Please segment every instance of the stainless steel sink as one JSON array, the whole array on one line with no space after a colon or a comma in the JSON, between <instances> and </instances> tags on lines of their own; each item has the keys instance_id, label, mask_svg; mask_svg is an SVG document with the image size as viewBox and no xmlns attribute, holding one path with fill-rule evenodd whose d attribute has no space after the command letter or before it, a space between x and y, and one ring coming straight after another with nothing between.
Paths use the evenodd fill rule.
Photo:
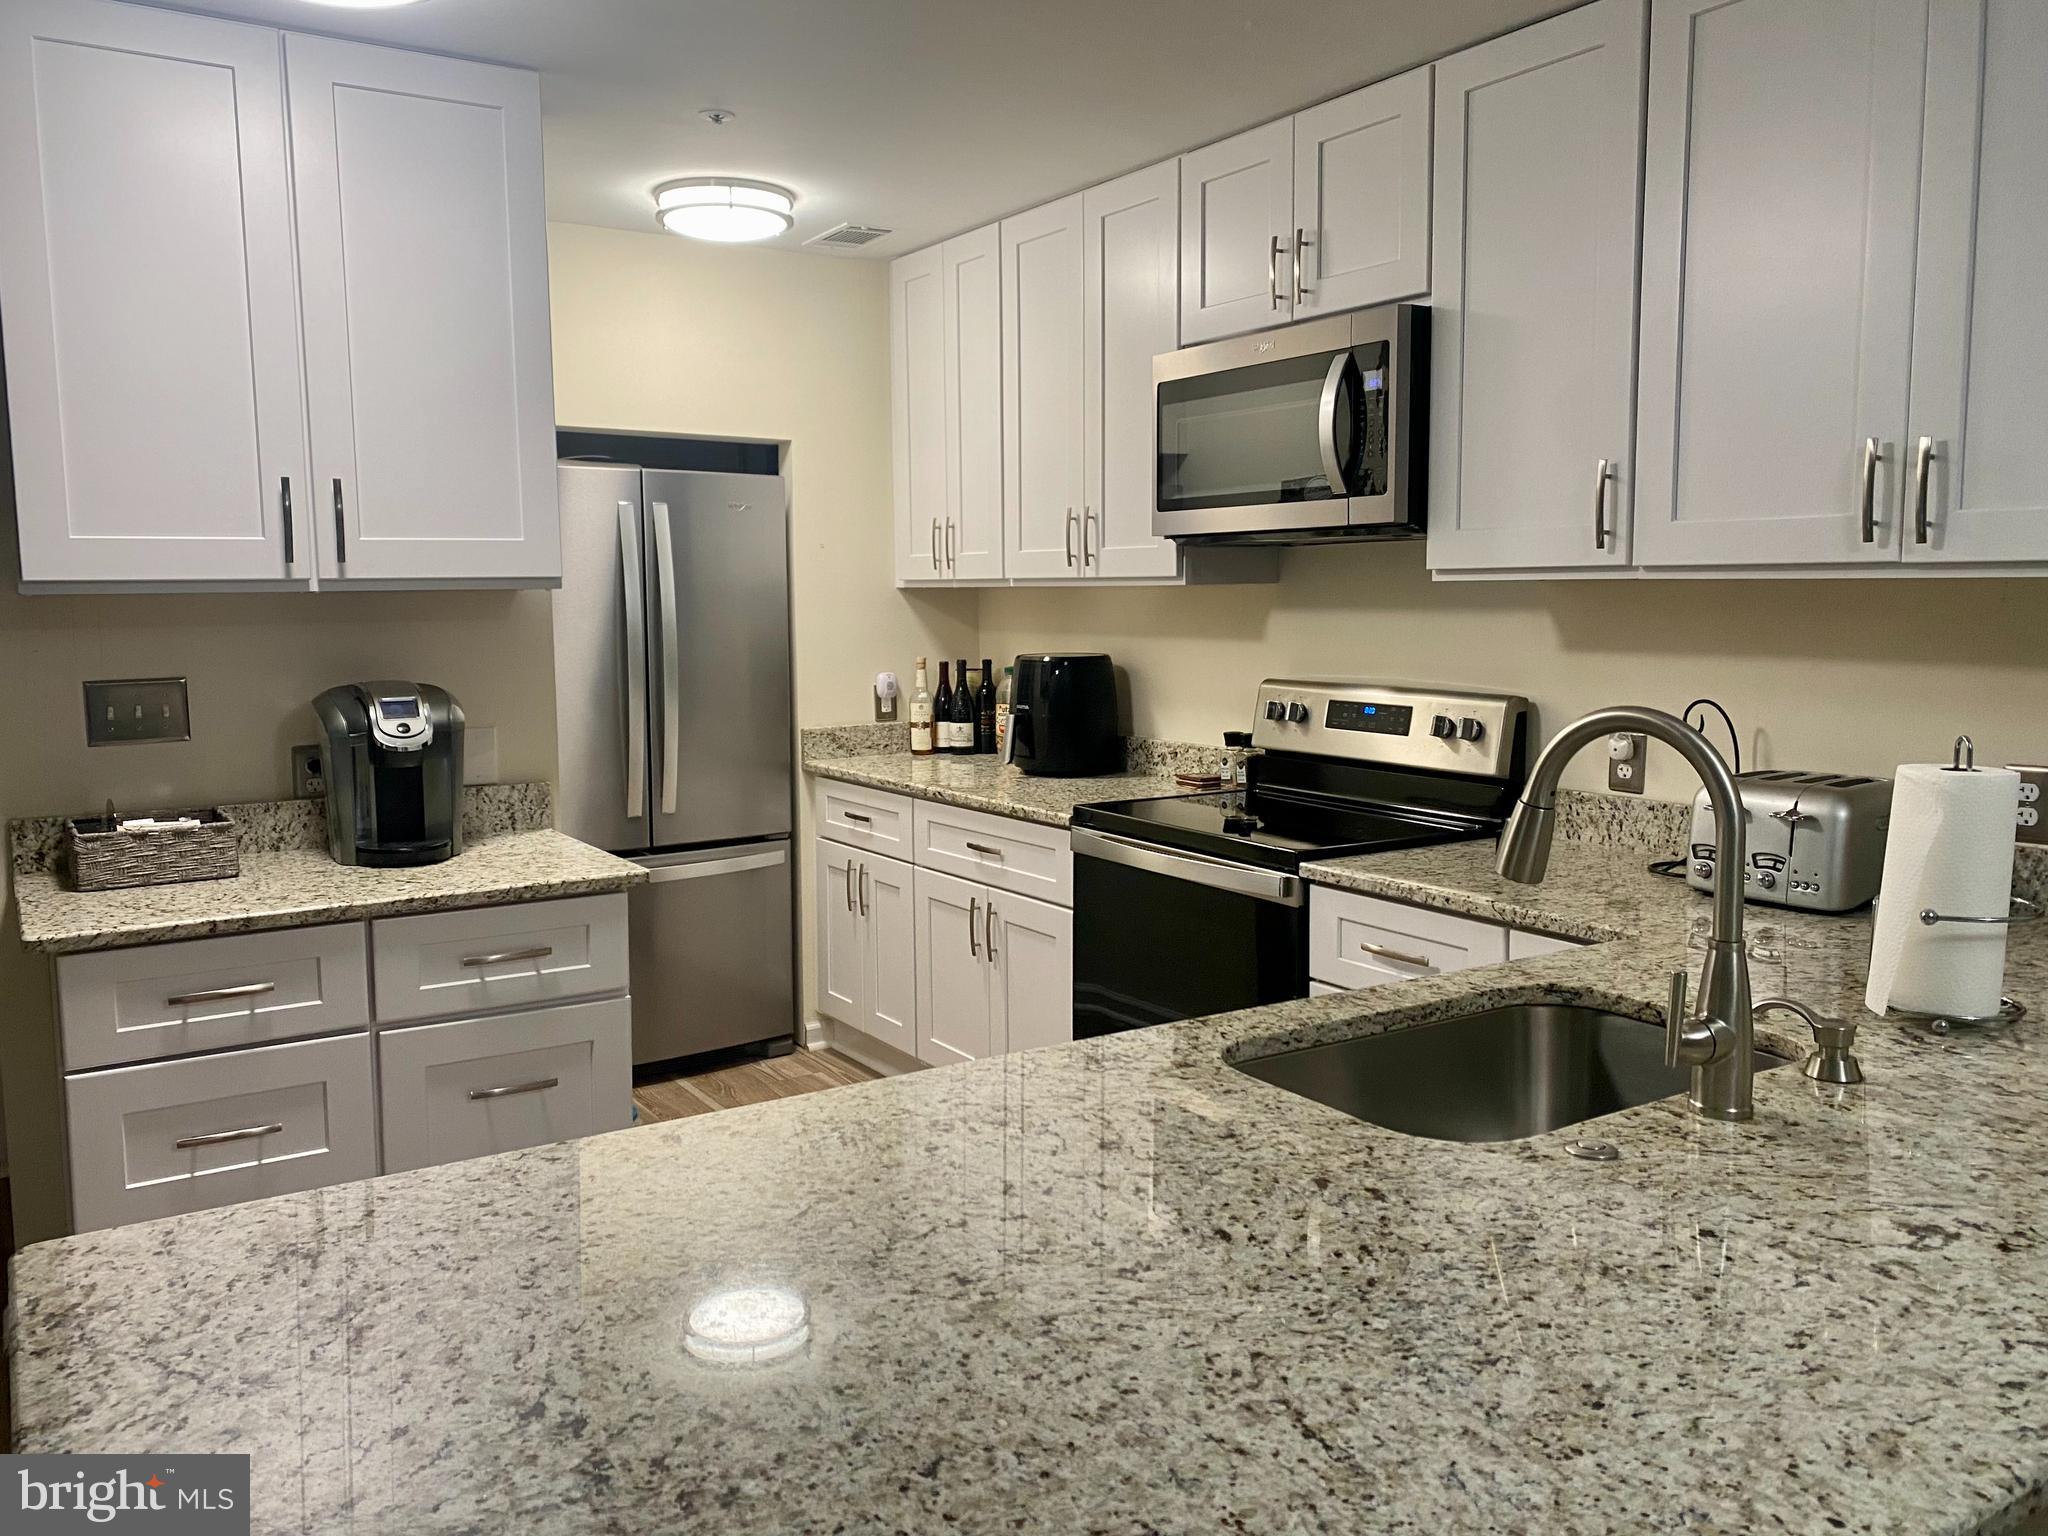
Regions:
<instances>
[{"instance_id":1,"label":"stainless steel sink","mask_svg":"<svg viewBox=\"0 0 2048 1536\"><path fill-rule=\"evenodd\" d=\"M1663 1026L1586 1007L1526 1003L1236 1063L1240 1071L1374 1124L1413 1136L1461 1142L1494 1142L1523 1138L1687 1092L1689 1068L1664 1065ZM1787 1058L1757 1050L1758 1072L1786 1064Z\"/></svg>"}]
</instances>

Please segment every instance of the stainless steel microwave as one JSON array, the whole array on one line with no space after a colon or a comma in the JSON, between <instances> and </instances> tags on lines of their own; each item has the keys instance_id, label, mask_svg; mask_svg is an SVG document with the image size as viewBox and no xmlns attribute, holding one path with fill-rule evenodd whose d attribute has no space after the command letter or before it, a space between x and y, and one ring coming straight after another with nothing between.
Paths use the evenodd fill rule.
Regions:
<instances>
[{"instance_id":1,"label":"stainless steel microwave","mask_svg":"<svg viewBox=\"0 0 2048 1536\"><path fill-rule=\"evenodd\" d=\"M1189 348L1155 358L1155 533L1183 541L1222 543L1299 543L1337 537L1402 537L1423 533L1428 309L1403 303L1308 322Z\"/></svg>"}]
</instances>

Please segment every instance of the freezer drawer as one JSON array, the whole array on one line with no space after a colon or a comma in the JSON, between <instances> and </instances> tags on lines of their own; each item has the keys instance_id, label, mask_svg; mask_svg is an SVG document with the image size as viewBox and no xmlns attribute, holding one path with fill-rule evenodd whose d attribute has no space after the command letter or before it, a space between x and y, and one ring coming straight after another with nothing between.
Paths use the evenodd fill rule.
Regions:
<instances>
[{"instance_id":1,"label":"freezer drawer","mask_svg":"<svg viewBox=\"0 0 2048 1536\"><path fill-rule=\"evenodd\" d=\"M651 881L628 892L634 1063L639 1064L793 1035L795 1028L793 874L789 843L779 840L647 857L635 861L650 870Z\"/></svg>"}]
</instances>

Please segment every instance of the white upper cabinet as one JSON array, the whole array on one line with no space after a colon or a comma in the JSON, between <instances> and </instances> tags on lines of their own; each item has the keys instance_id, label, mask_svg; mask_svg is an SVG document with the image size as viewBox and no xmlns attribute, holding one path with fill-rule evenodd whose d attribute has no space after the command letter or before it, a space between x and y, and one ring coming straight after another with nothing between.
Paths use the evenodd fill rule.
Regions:
<instances>
[{"instance_id":1,"label":"white upper cabinet","mask_svg":"<svg viewBox=\"0 0 2048 1536\"><path fill-rule=\"evenodd\" d=\"M1637 299L1637 254L1645 0L1601 0L1443 60L1437 67L1428 559L1437 571L1622 567L1628 563Z\"/></svg>"},{"instance_id":2,"label":"white upper cabinet","mask_svg":"<svg viewBox=\"0 0 2048 1536\"><path fill-rule=\"evenodd\" d=\"M1001 225L1004 407L1004 497L1007 534L1006 574L1018 578L1085 575L1082 546L1087 509L1083 499L1084 315L1083 248L1084 198L1077 194L1004 221Z\"/></svg>"},{"instance_id":3,"label":"white upper cabinet","mask_svg":"<svg viewBox=\"0 0 2048 1536\"><path fill-rule=\"evenodd\" d=\"M948 452L946 332L942 245L895 259L890 268L890 300L893 478L896 570L899 581L941 580L945 573L941 537L947 514Z\"/></svg>"},{"instance_id":4,"label":"white upper cabinet","mask_svg":"<svg viewBox=\"0 0 2048 1536\"><path fill-rule=\"evenodd\" d=\"M1151 531L1155 492L1153 358L1179 346L1179 175L1176 163L1167 161L1090 190L1083 197L1083 388L1082 431L1085 570L1110 579L1171 578L1180 572L1180 555L1173 542Z\"/></svg>"},{"instance_id":5,"label":"white upper cabinet","mask_svg":"<svg viewBox=\"0 0 2048 1536\"><path fill-rule=\"evenodd\" d=\"M1291 289L1283 277L1293 238L1294 120L1285 118L1181 156L1181 344L1186 345L1280 323L1292 316Z\"/></svg>"},{"instance_id":6,"label":"white upper cabinet","mask_svg":"<svg viewBox=\"0 0 2048 1536\"><path fill-rule=\"evenodd\" d=\"M1643 280L1635 556L1643 566L1836 565L1898 560L1912 329L1928 0L1659 0L1653 9L1644 197Z\"/></svg>"},{"instance_id":7,"label":"white upper cabinet","mask_svg":"<svg viewBox=\"0 0 2048 1536\"><path fill-rule=\"evenodd\" d=\"M543 581L560 577L538 79L528 72L293 34L285 39L309 384L309 416L323 578L377 583L479 579Z\"/></svg>"},{"instance_id":8,"label":"white upper cabinet","mask_svg":"<svg viewBox=\"0 0 2048 1536\"><path fill-rule=\"evenodd\" d=\"M309 497L282 79L276 32L187 14L81 0L19 0L0 24L0 285L23 583L189 583L302 581L313 567L304 523L288 534L286 504L301 518Z\"/></svg>"},{"instance_id":9,"label":"white upper cabinet","mask_svg":"<svg viewBox=\"0 0 2048 1536\"><path fill-rule=\"evenodd\" d=\"M2048 201L2041 196L2043 167L2048 164L2048 7L2039 0L1946 0L1934 8L1929 37L1926 138L1922 164L1911 403L1903 455L1903 551L1907 563L2048 561L2048 463L2040 442L2048 414L2048 305Z\"/></svg>"},{"instance_id":10,"label":"white upper cabinet","mask_svg":"<svg viewBox=\"0 0 2048 1536\"><path fill-rule=\"evenodd\" d=\"M1303 111L1293 119L1293 227L1286 278L1292 287L1292 314L1303 317L1382 303L1427 292L1430 285L1431 68L1425 66Z\"/></svg>"}]
</instances>

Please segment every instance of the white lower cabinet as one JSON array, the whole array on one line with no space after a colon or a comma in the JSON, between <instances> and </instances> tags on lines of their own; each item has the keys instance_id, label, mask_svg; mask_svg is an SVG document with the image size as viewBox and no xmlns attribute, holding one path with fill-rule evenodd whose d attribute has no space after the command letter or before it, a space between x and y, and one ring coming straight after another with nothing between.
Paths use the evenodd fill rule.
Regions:
<instances>
[{"instance_id":1,"label":"white lower cabinet","mask_svg":"<svg viewBox=\"0 0 2048 1536\"><path fill-rule=\"evenodd\" d=\"M74 1227L82 1232L374 1176L378 1171L369 1035L359 1033L74 1074L65 1080Z\"/></svg>"},{"instance_id":2,"label":"white lower cabinet","mask_svg":"<svg viewBox=\"0 0 2048 1536\"><path fill-rule=\"evenodd\" d=\"M385 1030L378 1036L384 1172L396 1172L624 1128L631 1122L630 1003L623 997L573 1005Z\"/></svg>"},{"instance_id":3,"label":"white lower cabinet","mask_svg":"<svg viewBox=\"0 0 2048 1536\"><path fill-rule=\"evenodd\" d=\"M1508 928L1494 923L1348 891L1316 887L1310 895L1310 948L1311 996L1537 958L1576 946L1573 941Z\"/></svg>"},{"instance_id":4,"label":"white lower cabinet","mask_svg":"<svg viewBox=\"0 0 2048 1536\"><path fill-rule=\"evenodd\" d=\"M915 870L917 966L918 1057L929 1065L940 1065L1069 1041L1072 1037L1073 913L1069 910L922 868Z\"/></svg>"},{"instance_id":5,"label":"white lower cabinet","mask_svg":"<svg viewBox=\"0 0 2048 1536\"><path fill-rule=\"evenodd\" d=\"M814 840L814 861L818 876L818 1005L821 1013L911 1056L916 1053L916 952L914 936L912 866L900 860L856 850L820 837Z\"/></svg>"}]
</instances>

